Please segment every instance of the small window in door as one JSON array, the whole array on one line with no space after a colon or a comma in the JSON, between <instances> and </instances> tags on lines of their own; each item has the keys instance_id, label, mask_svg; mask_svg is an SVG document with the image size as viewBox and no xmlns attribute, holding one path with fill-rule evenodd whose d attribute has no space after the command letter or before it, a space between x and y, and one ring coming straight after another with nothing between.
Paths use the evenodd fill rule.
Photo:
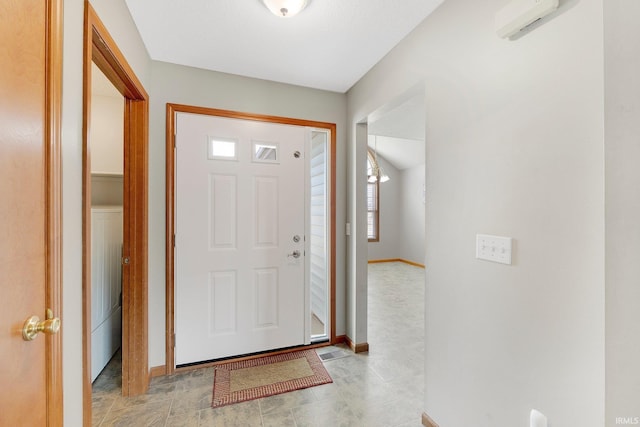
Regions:
<instances>
[{"instance_id":1,"label":"small window in door","mask_svg":"<svg viewBox=\"0 0 640 427\"><path fill-rule=\"evenodd\" d=\"M277 143L263 142L253 141L253 162L272 163L279 163L279 151Z\"/></svg>"},{"instance_id":2,"label":"small window in door","mask_svg":"<svg viewBox=\"0 0 640 427\"><path fill-rule=\"evenodd\" d=\"M237 144L237 140L228 138L224 138L214 137L210 136L208 146L208 159L213 160L237 160L237 152L236 148Z\"/></svg>"}]
</instances>

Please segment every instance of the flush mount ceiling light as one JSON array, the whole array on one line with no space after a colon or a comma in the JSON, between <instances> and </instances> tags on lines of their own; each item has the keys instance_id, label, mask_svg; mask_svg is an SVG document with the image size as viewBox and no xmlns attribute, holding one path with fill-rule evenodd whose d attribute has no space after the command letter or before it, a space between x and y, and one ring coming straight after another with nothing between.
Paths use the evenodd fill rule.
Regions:
<instances>
[{"instance_id":1,"label":"flush mount ceiling light","mask_svg":"<svg viewBox=\"0 0 640 427\"><path fill-rule=\"evenodd\" d=\"M287 18L293 17L303 10L307 5L309 0L262 0L265 5L271 12L277 16Z\"/></svg>"}]
</instances>

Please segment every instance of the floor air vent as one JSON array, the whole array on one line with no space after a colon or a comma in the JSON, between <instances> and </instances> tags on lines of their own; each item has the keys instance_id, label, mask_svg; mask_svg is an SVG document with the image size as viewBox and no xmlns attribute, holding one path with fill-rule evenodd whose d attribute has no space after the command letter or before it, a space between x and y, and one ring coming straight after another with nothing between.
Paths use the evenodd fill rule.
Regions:
<instances>
[{"instance_id":1,"label":"floor air vent","mask_svg":"<svg viewBox=\"0 0 640 427\"><path fill-rule=\"evenodd\" d=\"M319 356L322 361L326 361L335 359L345 357L349 355L347 352L340 350L335 350L337 351L326 352L328 353L319 354Z\"/></svg>"}]
</instances>

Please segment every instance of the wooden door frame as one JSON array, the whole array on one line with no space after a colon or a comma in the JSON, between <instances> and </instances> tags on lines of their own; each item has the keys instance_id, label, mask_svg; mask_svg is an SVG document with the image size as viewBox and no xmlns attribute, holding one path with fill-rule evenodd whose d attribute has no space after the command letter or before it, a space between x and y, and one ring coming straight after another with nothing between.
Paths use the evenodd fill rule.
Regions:
<instances>
[{"instance_id":1,"label":"wooden door frame","mask_svg":"<svg viewBox=\"0 0 640 427\"><path fill-rule=\"evenodd\" d=\"M48 0L46 7L45 76L45 122L44 126L45 172L46 252L45 305L64 321L62 310L62 233L61 136L63 37L63 0ZM45 347L46 361L46 375L47 399L46 404L47 426L63 426L62 336L62 332L54 335L46 335Z\"/></svg>"},{"instance_id":2,"label":"wooden door frame","mask_svg":"<svg viewBox=\"0 0 640 427\"><path fill-rule=\"evenodd\" d=\"M88 1L85 1L83 102L83 303L83 384L84 426L91 426L92 383L91 377L91 176L89 139L91 103L91 66L94 62L124 97L124 174L123 259L127 258L131 261L123 265L122 313L122 396L131 396L146 393L149 382L148 355L148 123L149 97L124 56Z\"/></svg>"},{"instance_id":3,"label":"wooden door frame","mask_svg":"<svg viewBox=\"0 0 640 427\"><path fill-rule=\"evenodd\" d=\"M329 173L330 185L330 239L331 243L330 252L330 310L331 324L329 338L330 343L334 344L339 341L336 335L336 222L336 125L332 123L314 121L209 108L168 103L166 107L166 339L166 359L164 371L157 373L167 375L176 372L175 361L175 315L174 306L175 284L174 280L175 244L175 125L176 113L181 112L247 120L307 127L312 127L329 130L331 134L330 145L330 169Z\"/></svg>"}]
</instances>

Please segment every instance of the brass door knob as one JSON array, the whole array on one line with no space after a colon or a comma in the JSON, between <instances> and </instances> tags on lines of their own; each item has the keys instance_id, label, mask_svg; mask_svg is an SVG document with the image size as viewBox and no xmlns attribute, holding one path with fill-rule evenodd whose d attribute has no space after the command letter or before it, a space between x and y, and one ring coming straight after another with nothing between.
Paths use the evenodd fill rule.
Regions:
<instances>
[{"instance_id":1,"label":"brass door knob","mask_svg":"<svg viewBox=\"0 0 640 427\"><path fill-rule=\"evenodd\" d=\"M25 341L29 341L33 340L37 337L38 333L53 334L57 333L59 331L61 322L59 318L55 317L54 318L51 310L47 308L47 319L41 322L38 316L32 316L26 320L23 326L22 334Z\"/></svg>"}]
</instances>

